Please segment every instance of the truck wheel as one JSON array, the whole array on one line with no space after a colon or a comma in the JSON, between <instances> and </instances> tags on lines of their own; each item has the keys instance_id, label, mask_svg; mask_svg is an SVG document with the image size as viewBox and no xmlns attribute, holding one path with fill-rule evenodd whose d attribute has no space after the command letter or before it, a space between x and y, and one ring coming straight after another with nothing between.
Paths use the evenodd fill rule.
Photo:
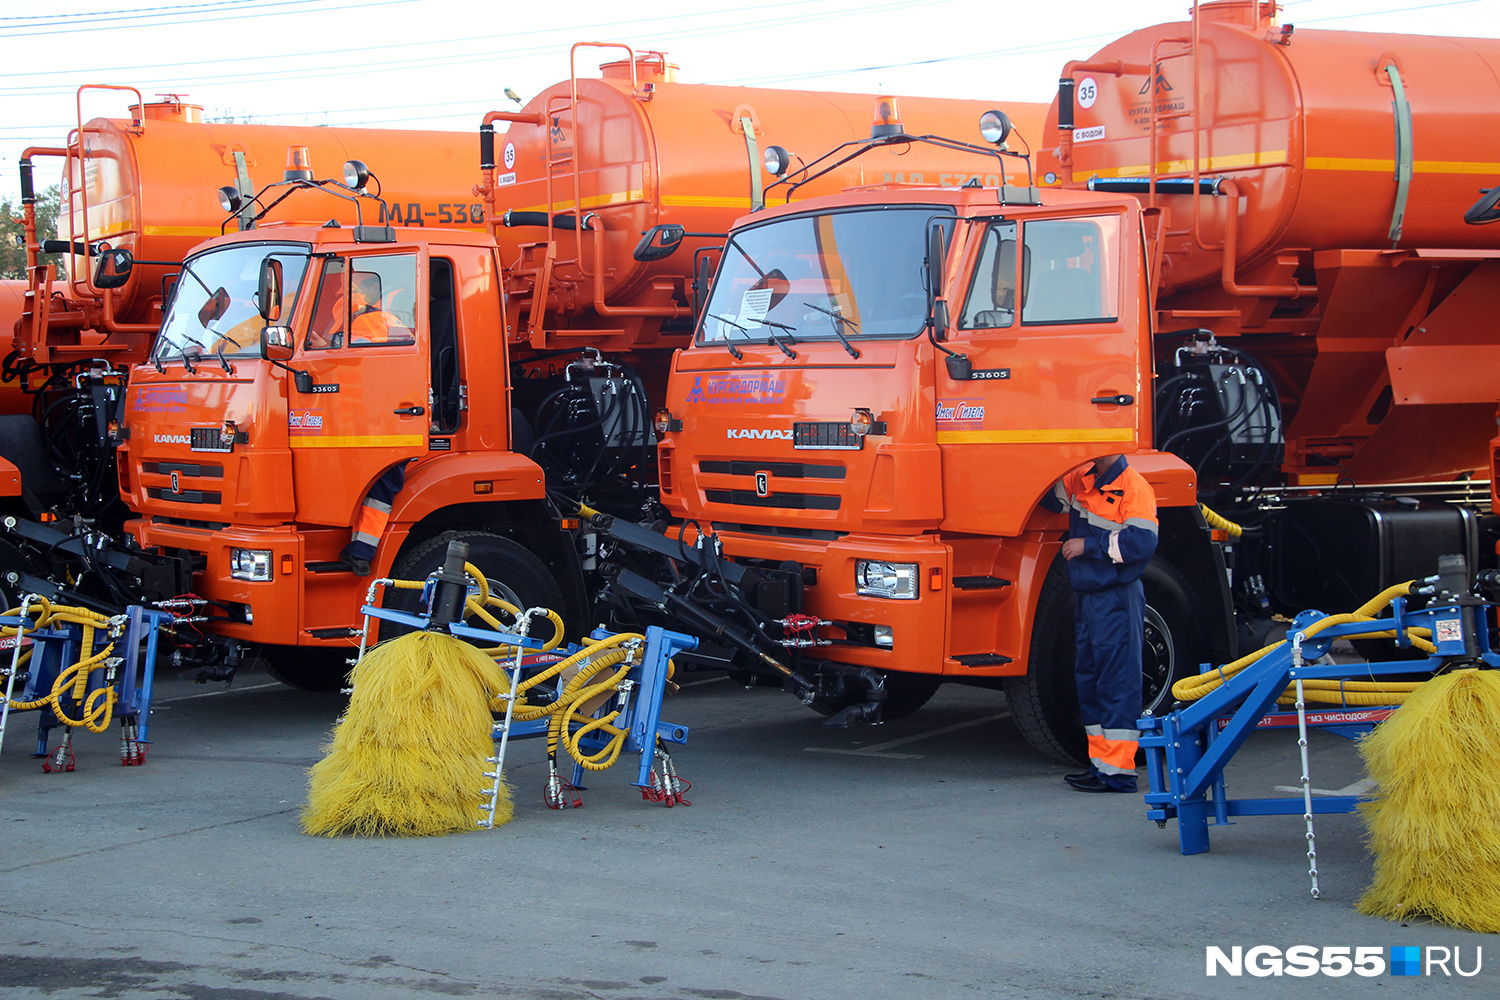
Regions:
<instances>
[{"instance_id":1,"label":"truck wheel","mask_svg":"<svg viewBox=\"0 0 1500 1000\"><path fill-rule=\"evenodd\" d=\"M1065 763L1084 763L1089 759L1078 707L1075 677L1074 593L1068 583L1064 561L1058 559L1047 574L1038 603L1026 676L1006 679L1005 690L1012 713L1023 736L1037 751ZM1170 684L1191 671L1200 647L1199 620L1189 583L1171 564L1158 557L1149 564L1143 578L1146 606L1143 658L1143 710L1160 714L1171 705Z\"/></svg>"},{"instance_id":2,"label":"truck wheel","mask_svg":"<svg viewBox=\"0 0 1500 1000\"><path fill-rule=\"evenodd\" d=\"M357 654L357 647L333 649L287 646L267 646L262 649L261 657L269 674L277 680L291 687L310 692L338 692L348 685L348 673L352 668L347 661Z\"/></svg>"},{"instance_id":3,"label":"truck wheel","mask_svg":"<svg viewBox=\"0 0 1500 1000\"><path fill-rule=\"evenodd\" d=\"M545 607L564 615L564 605L561 589L549 570L535 554L507 538L483 531L447 531L421 542L397 557L391 575L396 579L421 580L442 567L449 541L457 539L470 545L469 561L483 573L492 594L523 610L530 607ZM384 606L414 613L425 612L418 590L388 591ZM383 640L412 631L393 622L381 622L380 634ZM535 623L538 638L548 639L552 625L543 619Z\"/></svg>"}]
</instances>

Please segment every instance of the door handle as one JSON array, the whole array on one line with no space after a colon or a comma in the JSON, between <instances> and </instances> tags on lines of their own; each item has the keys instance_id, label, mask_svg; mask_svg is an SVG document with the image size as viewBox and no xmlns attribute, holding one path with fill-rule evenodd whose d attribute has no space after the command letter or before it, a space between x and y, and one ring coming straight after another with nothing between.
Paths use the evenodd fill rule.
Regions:
<instances>
[{"instance_id":1,"label":"door handle","mask_svg":"<svg viewBox=\"0 0 1500 1000\"><path fill-rule=\"evenodd\" d=\"M1134 401L1134 396L1127 394L1119 394L1111 396L1107 396L1095 397L1091 399L1091 403L1097 405L1131 405Z\"/></svg>"},{"instance_id":2,"label":"door handle","mask_svg":"<svg viewBox=\"0 0 1500 1000\"><path fill-rule=\"evenodd\" d=\"M422 415L426 412L422 406L411 406L394 409L393 413L397 415L405 415L418 416Z\"/></svg>"}]
</instances>

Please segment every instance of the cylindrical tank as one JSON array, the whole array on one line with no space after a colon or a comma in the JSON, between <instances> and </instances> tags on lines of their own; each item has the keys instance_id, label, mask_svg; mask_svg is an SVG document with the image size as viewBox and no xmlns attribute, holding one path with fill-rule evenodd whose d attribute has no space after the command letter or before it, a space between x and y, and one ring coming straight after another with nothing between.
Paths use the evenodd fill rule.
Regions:
<instances>
[{"instance_id":1,"label":"cylindrical tank","mask_svg":"<svg viewBox=\"0 0 1500 1000\"><path fill-rule=\"evenodd\" d=\"M842 143L870 138L878 96L676 83L676 66L654 51L602 66L602 78L576 79L576 109L570 106L572 81L560 82L534 97L520 114L540 117L543 125L516 121L496 142L497 204L522 211L571 213L575 204L575 173L582 210L596 214L605 229L603 298L612 305L628 301L656 275L681 274L690 267L694 248L723 239L687 240L670 259L640 264L630 256L642 233L658 224L680 224L690 233L725 233L734 220L750 211L755 179L767 188L777 179L765 171L761 158L768 146L779 145L793 154L792 172ZM977 176L981 184L998 185L1003 169L996 158L919 143L900 143L860 157L816 181L797 188L792 200L880 182L957 185ZM980 114L993 107L1007 112L1025 143L1010 142L1017 149L1040 141L1046 105L902 97L896 103L907 134L932 135L983 145L978 129ZM576 281L576 295L555 306L585 308L592 300L592 243L565 231L558 236L560 261L554 271L554 291ZM499 231L504 262L515 262L521 245L542 238L530 227ZM1009 184L1028 184L1025 161L1007 156L1003 170ZM783 203L788 184L768 191L769 204ZM747 143L746 120L754 143Z\"/></svg>"},{"instance_id":2,"label":"cylindrical tank","mask_svg":"<svg viewBox=\"0 0 1500 1000\"><path fill-rule=\"evenodd\" d=\"M4 349L3 353L10 353L12 331L23 313L24 297L27 285L26 281L8 279L0 281L0 344ZM23 393L20 380L0 381L0 415L31 413L30 398Z\"/></svg>"},{"instance_id":3,"label":"cylindrical tank","mask_svg":"<svg viewBox=\"0 0 1500 1000\"><path fill-rule=\"evenodd\" d=\"M1162 287L1183 287L1218 277L1222 262L1221 247L1226 211L1238 211L1237 262L1246 266L1280 248L1500 247L1500 227L1467 226L1461 217L1483 188L1500 181L1500 40L1294 29L1273 21L1274 4L1224 0L1200 6L1198 50L1201 104L1195 95L1191 23L1168 23L1136 31L1106 46L1071 74L1076 81L1072 179L1146 177L1152 157L1150 134L1155 104L1157 175L1185 176L1193 169L1195 129L1200 173L1234 180L1242 200L1200 197L1200 233L1177 236L1167 244ZM1059 172L1056 104L1049 116L1039 170ZM1158 196L1170 209L1173 228L1191 227L1191 195ZM1406 131L1398 92L1409 106L1410 153L1398 155L1398 131ZM1410 162L1409 186L1402 205L1397 172ZM1399 238L1392 239L1393 217L1400 214Z\"/></svg>"},{"instance_id":4,"label":"cylindrical tank","mask_svg":"<svg viewBox=\"0 0 1500 1000\"><path fill-rule=\"evenodd\" d=\"M390 220L382 220L378 204L363 202L364 224L394 223L483 229L482 203L472 190L480 180L475 134L319 127L299 127L203 122L201 108L176 101L146 103L139 126L133 120L93 119L82 128L86 157L63 171L63 208L58 219L58 239L108 239L112 246L129 249L138 260L180 261L193 246L219 233L227 218L217 197L220 187L237 185L242 167L253 191L284 178L290 146L306 146L314 178L341 178L346 160L362 159L379 179L368 187L390 205ZM162 277L178 268L146 264L136 268L118 303L117 318L124 322L148 321L150 300L160 296ZM301 205L312 218L356 222L354 203L309 192L297 192L273 212L273 218L295 217ZM69 268L81 266L84 258L72 256Z\"/></svg>"}]
</instances>

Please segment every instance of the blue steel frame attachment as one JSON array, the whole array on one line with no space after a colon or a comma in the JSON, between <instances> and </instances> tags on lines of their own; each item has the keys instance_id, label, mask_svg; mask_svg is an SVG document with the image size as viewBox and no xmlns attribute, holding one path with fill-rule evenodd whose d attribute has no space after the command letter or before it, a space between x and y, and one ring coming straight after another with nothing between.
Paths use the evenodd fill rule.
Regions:
<instances>
[{"instance_id":1,"label":"blue steel frame attachment","mask_svg":"<svg viewBox=\"0 0 1500 1000\"><path fill-rule=\"evenodd\" d=\"M1490 646L1487 618L1493 604L1465 600L1408 612L1403 598L1395 598L1391 618L1331 625L1308 639L1304 633L1327 616L1317 611L1305 611L1294 620L1295 638L1225 679L1224 683L1190 705L1163 716L1147 716L1139 720L1151 789L1145 796L1148 817L1163 827L1168 819L1177 819L1182 854L1195 854L1209 851L1208 826L1230 824L1230 817L1258 815L1303 815L1309 824L1309 857L1316 895L1316 870L1310 824L1313 814L1351 812L1366 796L1311 796L1305 763L1303 769L1303 797L1231 799L1225 793L1224 769L1253 731L1297 726L1305 735L1305 727L1321 728L1350 739L1365 734L1399 706L1352 707L1348 705L1290 713L1275 711L1276 701L1288 687L1315 680L1347 680L1353 671L1365 678L1437 671L1456 659L1491 668L1500 667L1500 658ZM1354 665L1318 662L1337 640L1395 631L1397 646L1410 646L1410 629L1429 628L1437 651L1425 661L1404 660ZM1217 669L1205 665L1203 674Z\"/></svg>"},{"instance_id":2,"label":"blue steel frame attachment","mask_svg":"<svg viewBox=\"0 0 1500 1000\"><path fill-rule=\"evenodd\" d=\"M662 701L666 691L671 657L698 647L698 638L652 625L645 630L644 650L633 650L634 665L616 692L595 712L595 718L618 709L621 714L616 724L627 731L623 751L640 754L637 779L632 783L645 791L652 789L653 767L659 754L657 742L686 744L689 727L660 719ZM445 629L454 637L486 645L506 645L515 648L515 658L508 668L513 691L527 671L541 670L585 647L572 643L536 656L545 642L528 636L530 612L546 609L526 609L517 632L505 632L453 622ZM371 582L364 605L358 659L367 652L371 618L398 623L416 629L426 629L431 617L379 607L375 602L380 591L395 582L387 577ZM506 715L491 731L498 744L496 757L489 759L495 770L484 775L498 785L508 740L546 736L549 724L546 718L523 722L511 722L514 705L507 699ZM594 752L608 744L608 738L586 735L579 740L580 746ZM585 768L575 763L573 785L580 790ZM593 642L609 638L615 634L601 628L589 635ZM429 607L434 588L430 577L422 597ZM470 595L479 593L471 578ZM480 817L479 826L487 827L486 817Z\"/></svg>"},{"instance_id":3,"label":"blue steel frame attachment","mask_svg":"<svg viewBox=\"0 0 1500 1000\"><path fill-rule=\"evenodd\" d=\"M173 614L132 604L113 621L115 628L96 630L92 649L81 650L83 629L73 624L28 631L30 605L42 598L32 593L23 600L20 617L0 616L0 625L18 628L18 634L6 644L9 657L3 702L0 706L0 749L2 745L20 670L19 661L23 645L32 649L25 682L16 701L34 701L50 692L59 674L81 658L90 656L114 642L116 653L90 670L83 701L103 687L112 686L117 694L113 714L121 725L121 764L141 765L149 742L149 727L159 629L174 620ZM49 757L50 731L64 724L49 705L40 709L35 757ZM58 753L70 754L69 739Z\"/></svg>"}]
</instances>

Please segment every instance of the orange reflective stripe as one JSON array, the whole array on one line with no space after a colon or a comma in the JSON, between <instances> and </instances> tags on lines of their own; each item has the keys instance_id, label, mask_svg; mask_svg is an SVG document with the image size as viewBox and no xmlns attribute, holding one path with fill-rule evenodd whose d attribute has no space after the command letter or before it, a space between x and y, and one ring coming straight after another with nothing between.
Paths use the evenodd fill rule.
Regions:
<instances>
[{"instance_id":1,"label":"orange reflective stripe","mask_svg":"<svg viewBox=\"0 0 1500 1000\"><path fill-rule=\"evenodd\" d=\"M1102 773L1134 773L1137 741L1110 739L1102 737L1090 737L1090 757Z\"/></svg>"},{"instance_id":2,"label":"orange reflective stripe","mask_svg":"<svg viewBox=\"0 0 1500 1000\"><path fill-rule=\"evenodd\" d=\"M389 521L390 515L389 505L382 505L384 509L378 508L367 503L361 507L355 521L354 530L356 534L372 536L378 538L382 536Z\"/></svg>"}]
</instances>

